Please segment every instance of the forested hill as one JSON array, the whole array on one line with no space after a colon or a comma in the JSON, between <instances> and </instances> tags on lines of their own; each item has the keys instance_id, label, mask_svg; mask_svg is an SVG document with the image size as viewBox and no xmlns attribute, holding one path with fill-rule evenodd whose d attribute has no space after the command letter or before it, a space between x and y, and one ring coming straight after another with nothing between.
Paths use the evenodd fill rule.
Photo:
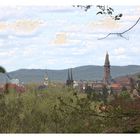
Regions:
<instances>
[{"instance_id":1,"label":"forested hill","mask_svg":"<svg viewBox=\"0 0 140 140\"><path fill-rule=\"evenodd\" d=\"M17 78L21 81L25 83L33 82L35 83L42 82L44 77L46 71L48 74L49 80L54 81L62 81L62 82L66 81L67 77L67 69L61 70L54 70L36 69L19 69L21 70L14 71L9 73L9 75L13 78ZM73 76L74 80L102 80L103 78L103 66L99 66L89 65L87 66L82 66L73 68ZM127 66L112 66L111 69L111 74L113 78L115 77L128 75L138 73L140 72L140 66L136 65L129 65ZM4 82L6 81L6 77L2 74L0 74L0 82Z\"/></svg>"}]
</instances>

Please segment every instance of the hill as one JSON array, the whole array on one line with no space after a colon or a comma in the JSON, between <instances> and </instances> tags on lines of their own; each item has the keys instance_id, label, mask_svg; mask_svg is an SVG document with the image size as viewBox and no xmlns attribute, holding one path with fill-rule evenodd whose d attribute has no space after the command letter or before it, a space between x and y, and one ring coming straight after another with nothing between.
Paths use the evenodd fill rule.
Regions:
<instances>
[{"instance_id":1,"label":"hill","mask_svg":"<svg viewBox=\"0 0 140 140\"><path fill-rule=\"evenodd\" d=\"M21 81L25 83L31 83L29 82L39 83L43 81L44 76L47 71L49 79L49 80L54 81L58 81L65 82L67 78L67 69L61 70L55 70L37 69L21 69L19 70L18 70L8 73L12 78L17 78ZM102 80L103 76L103 66L99 66L89 65L87 66L82 66L73 68L73 74L74 80ZM111 66L111 72L112 78L113 78L121 76L130 75L140 72L140 66L136 65L130 65L126 66ZM6 77L2 74L0 74L0 82L4 82L6 81Z\"/></svg>"}]
</instances>

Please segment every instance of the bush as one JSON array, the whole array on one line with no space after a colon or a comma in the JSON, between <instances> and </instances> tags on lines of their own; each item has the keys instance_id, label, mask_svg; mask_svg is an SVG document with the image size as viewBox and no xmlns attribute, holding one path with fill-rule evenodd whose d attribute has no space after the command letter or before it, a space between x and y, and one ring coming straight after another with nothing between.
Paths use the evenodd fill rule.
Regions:
<instances>
[{"instance_id":1,"label":"bush","mask_svg":"<svg viewBox=\"0 0 140 140\"><path fill-rule=\"evenodd\" d=\"M139 120L140 113L139 108L140 110L140 104L139 100L133 100L129 97L127 92L123 92L119 95L114 96L111 100L107 100L105 104L103 101L104 97L100 94L95 93L89 94L79 94L73 89L65 87L61 85L52 85L46 90L41 91L37 90L36 86L29 87L25 94L19 94L11 92L11 90L9 94L1 95L0 98L0 132L3 133L102 133L121 132L119 133L126 132L140 132L140 118ZM100 109L101 104L104 109L104 111Z\"/></svg>"}]
</instances>

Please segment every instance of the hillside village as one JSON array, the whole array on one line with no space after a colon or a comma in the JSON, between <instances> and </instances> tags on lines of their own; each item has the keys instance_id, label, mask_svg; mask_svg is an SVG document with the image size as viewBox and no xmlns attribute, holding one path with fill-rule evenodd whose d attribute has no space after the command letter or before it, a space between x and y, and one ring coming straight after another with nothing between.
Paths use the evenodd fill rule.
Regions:
<instances>
[{"instance_id":1,"label":"hillside village","mask_svg":"<svg viewBox=\"0 0 140 140\"><path fill-rule=\"evenodd\" d=\"M104 67L104 71L102 80L91 80L93 81L82 80L76 81L78 80L74 80L72 68L67 70L69 71L67 73L67 78L66 83L63 84L67 86L75 89L80 93L89 93L94 92L104 94L102 93L106 92L109 94L115 93L119 93L122 91L127 91L133 94L138 97L139 97L139 92L138 90L140 86L140 80L137 80L130 75L113 79L111 75L111 67L109 57L109 55L107 51L105 58ZM13 90L20 93L24 93L26 90L26 85L28 84L25 84L18 79L9 78L7 83L5 84L1 84L0 88L0 92L3 93L7 90L5 89ZM37 90L41 90L46 89L49 85L50 81L48 73L46 72L44 76L44 81L42 78L42 84L39 84L37 88Z\"/></svg>"},{"instance_id":2,"label":"hillside village","mask_svg":"<svg viewBox=\"0 0 140 140\"><path fill-rule=\"evenodd\" d=\"M90 133L140 133L140 47L139 43L140 37L140 5L110 5L109 3L96 5L75 5L71 4L62 6L60 1L58 5L41 5L41 0L39 5L5 5L0 8L0 68L0 133L34 133L32 134L41 133L64 133L69 134Z\"/></svg>"},{"instance_id":3,"label":"hillside village","mask_svg":"<svg viewBox=\"0 0 140 140\"><path fill-rule=\"evenodd\" d=\"M69 69L68 71L68 75L66 83L67 86L73 86L73 88L77 88L79 91L83 92L87 91L87 90L92 92L93 91L97 93L102 93L102 95L105 89L109 94L114 93L120 93L122 91L127 91L133 93L131 94L135 94L135 96L140 97L139 94L140 94L138 90L140 87L140 80L137 80L131 77L131 75L129 76L130 75L120 78L113 79L111 75L111 71L110 64L109 55L107 51L105 58L104 69L103 80L89 81L75 81L73 78L72 69Z\"/></svg>"}]
</instances>

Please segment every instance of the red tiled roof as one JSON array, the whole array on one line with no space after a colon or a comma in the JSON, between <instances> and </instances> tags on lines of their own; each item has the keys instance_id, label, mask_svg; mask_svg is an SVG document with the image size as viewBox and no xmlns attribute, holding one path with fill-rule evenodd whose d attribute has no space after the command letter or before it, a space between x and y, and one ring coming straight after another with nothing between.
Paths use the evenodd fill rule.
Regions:
<instances>
[{"instance_id":1,"label":"red tiled roof","mask_svg":"<svg viewBox=\"0 0 140 140\"><path fill-rule=\"evenodd\" d=\"M130 83L130 78L128 77L120 77L122 78L117 78L116 81L118 83Z\"/></svg>"},{"instance_id":2,"label":"red tiled roof","mask_svg":"<svg viewBox=\"0 0 140 140\"><path fill-rule=\"evenodd\" d=\"M112 85L111 83L111 87L114 89L121 89L123 87L121 85L117 83L113 83Z\"/></svg>"}]
</instances>

